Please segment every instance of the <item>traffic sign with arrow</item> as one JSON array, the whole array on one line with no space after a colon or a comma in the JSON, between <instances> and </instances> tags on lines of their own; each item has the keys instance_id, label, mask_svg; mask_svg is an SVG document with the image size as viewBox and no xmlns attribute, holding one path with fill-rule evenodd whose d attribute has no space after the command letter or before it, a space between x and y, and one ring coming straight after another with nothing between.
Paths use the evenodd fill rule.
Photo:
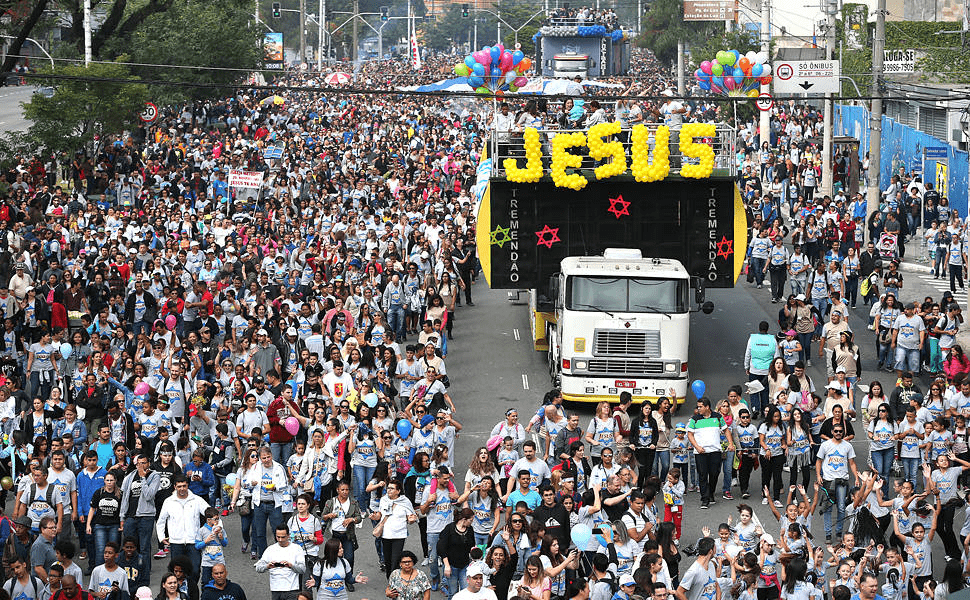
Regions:
<instances>
[{"instance_id":1,"label":"traffic sign with arrow","mask_svg":"<svg viewBox=\"0 0 970 600\"><path fill-rule=\"evenodd\" d=\"M840 93L840 62L836 60L820 60L818 61L788 61L778 64L775 68L776 76L772 82L773 92L777 95L793 94L797 95L812 94Z\"/></svg>"}]
</instances>

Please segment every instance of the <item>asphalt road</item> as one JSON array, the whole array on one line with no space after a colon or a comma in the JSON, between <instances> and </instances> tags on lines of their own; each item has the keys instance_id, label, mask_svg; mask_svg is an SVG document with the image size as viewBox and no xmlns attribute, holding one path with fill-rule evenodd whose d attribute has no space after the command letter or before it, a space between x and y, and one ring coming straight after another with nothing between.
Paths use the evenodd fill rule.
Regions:
<instances>
[{"instance_id":1,"label":"asphalt road","mask_svg":"<svg viewBox=\"0 0 970 600\"><path fill-rule=\"evenodd\" d=\"M8 87L0 87L0 132L21 131L26 130L29 126L30 122L23 118L23 109L20 103L29 101L32 94L37 88L33 86L12 86Z\"/></svg>"},{"instance_id":2,"label":"asphalt road","mask_svg":"<svg viewBox=\"0 0 970 600\"><path fill-rule=\"evenodd\" d=\"M455 325L455 334L446 363L453 384L450 391L458 410L456 417L465 426L456 443L457 477L462 478L471 452L485 442L492 427L500 420L508 407L518 407L522 416L531 413L550 386L544 356L532 351L527 306L510 304L506 290L489 290L480 279L474 290L475 308L459 308ZM759 291L744 283L731 290L712 290L707 294L717 307L712 315L697 313L692 317L690 369L693 377L703 379L712 398L725 397L728 387L745 380L742 362L747 337L762 319L774 323L779 305L770 304L768 286ZM268 589L268 575L255 573L248 555L238 553L241 542L238 517L231 515L225 519L229 536L229 576L253 596ZM702 525L714 527L732 516L736 519L738 502L720 499L705 512L698 509L698 493L688 493L683 524L684 547L700 536ZM356 570L371 578L367 584L358 586L353 598L383 598L384 579L378 567L369 520L358 531L360 546L356 559ZM866 311L860 303L850 320L862 348L867 380L877 376L891 389L895 378L887 373L875 374L872 349L873 334L865 328ZM767 507L760 504L760 495L756 494L749 500L768 533L777 534L777 524ZM940 295L929 283L912 274L908 279L914 286L907 291ZM417 527L413 527L406 547L421 555ZM818 360L809 372L819 388L826 381ZM157 590L165 561L155 561L152 570L153 587ZM865 441L855 444L860 467L864 469L868 445ZM816 541L824 538L822 517L815 516L813 530ZM936 575L942 574L942 544L937 543ZM585 425L592 412L590 407L573 407L583 415ZM760 480L760 470L753 474L752 491ZM677 418L687 420L689 411L682 409ZM691 561L686 556L680 572L685 572Z\"/></svg>"}]
</instances>

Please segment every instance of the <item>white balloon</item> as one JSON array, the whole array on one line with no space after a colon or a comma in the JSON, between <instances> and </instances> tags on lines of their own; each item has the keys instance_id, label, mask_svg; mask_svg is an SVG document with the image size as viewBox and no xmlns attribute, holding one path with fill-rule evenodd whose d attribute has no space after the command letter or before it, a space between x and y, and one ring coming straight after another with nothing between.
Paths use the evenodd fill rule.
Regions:
<instances>
[{"instance_id":1,"label":"white balloon","mask_svg":"<svg viewBox=\"0 0 970 600\"><path fill-rule=\"evenodd\" d=\"M513 70L511 70L505 74L505 82L509 84L511 84L519 75Z\"/></svg>"},{"instance_id":2,"label":"white balloon","mask_svg":"<svg viewBox=\"0 0 970 600\"><path fill-rule=\"evenodd\" d=\"M766 52L762 51L763 52L758 52L756 55L756 62L760 64L765 64L768 60L768 55Z\"/></svg>"},{"instance_id":3,"label":"white balloon","mask_svg":"<svg viewBox=\"0 0 970 600\"><path fill-rule=\"evenodd\" d=\"M770 64L764 63L762 66L763 70L762 71L762 76L766 76L771 74L772 69Z\"/></svg>"},{"instance_id":4,"label":"white balloon","mask_svg":"<svg viewBox=\"0 0 970 600\"><path fill-rule=\"evenodd\" d=\"M756 61L756 57L758 55L754 51L750 51L745 54L745 56L753 65Z\"/></svg>"}]
</instances>

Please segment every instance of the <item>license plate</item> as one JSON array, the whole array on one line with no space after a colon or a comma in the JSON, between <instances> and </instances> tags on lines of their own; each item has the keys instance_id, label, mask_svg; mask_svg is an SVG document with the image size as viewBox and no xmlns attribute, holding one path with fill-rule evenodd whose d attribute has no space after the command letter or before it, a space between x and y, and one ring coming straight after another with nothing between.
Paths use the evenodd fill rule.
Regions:
<instances>
[{"instance_id":1,"label":"license plate","mask_svg":"<svg viewBox=\"0 0 970 600\"><path fill-rule=\"evenodd\" d=\"M635 388L635 381L621 380L616 380L614 385L618 388Z\"/></svg>"}]
</instances>

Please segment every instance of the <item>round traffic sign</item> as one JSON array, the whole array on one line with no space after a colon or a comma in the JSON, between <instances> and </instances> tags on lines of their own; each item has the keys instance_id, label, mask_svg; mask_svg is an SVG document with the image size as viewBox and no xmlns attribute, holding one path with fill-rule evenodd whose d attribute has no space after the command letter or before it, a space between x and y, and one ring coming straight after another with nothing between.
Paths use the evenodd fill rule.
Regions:
<instances>
[{"instance_id":1,"label":"round traffic sign","mask_svg":"<svg viewBox=\"0 0 970 600\"><path fill-rule=\"evenodd\" d=\"M791 79L794 73L794 69L792 65L788 63L782 63L777 67L776 71L776 75L779 79L787 81L787 80Z\"/></svg>"},{"instance_id":2,"label":"round traffic sign","mask_svg":"<svg viewBox=\"0 0 970 600\"><path fill-rule=\"evenodd\" d=\"M756 105L759 110L763 111L767 111L771 109L773 105L773 101L772 97L769 93L765 92L758 95L756 101Z\"/></svg>"},{"instance_id":3,"label":"round traffic sign","mask_svg":"<svg viewBox=\"0 0 970 600\"><path fill-rule=\"evenodd\" d=\"M139 116L142 121L148 123L152 122L157 119L158 115L158 110L157 106L150 102L147 102L143 110Z\"/></svg>"}]
</instances>

